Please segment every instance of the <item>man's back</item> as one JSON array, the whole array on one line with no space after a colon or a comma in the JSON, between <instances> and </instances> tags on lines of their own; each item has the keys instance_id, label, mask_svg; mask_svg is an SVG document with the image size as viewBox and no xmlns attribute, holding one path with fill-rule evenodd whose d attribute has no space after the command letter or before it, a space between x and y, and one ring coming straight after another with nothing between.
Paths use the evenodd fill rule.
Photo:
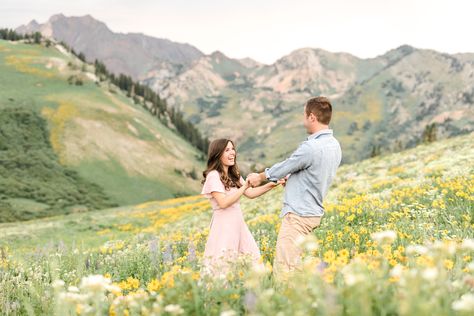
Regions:
<instances>
[{"instance_id":1,"label":"man's back","mask_svg":"<svg viewBox=\"0 0 474 316\"><path fill-rule=\"evenodd\" d=\"M285 191L285 198L281 216L283 216L289 211L301 216L322 216L324 213L323 200L326 195L342 159L342 151L339 143L333 135L332 130L327 129L316 133L307 138L309 139L302 143L298 149L302 151L302 155L307 156L308 161L303 165L301 170L292 173L288 180Z\"/></svg>"}]
</instances>

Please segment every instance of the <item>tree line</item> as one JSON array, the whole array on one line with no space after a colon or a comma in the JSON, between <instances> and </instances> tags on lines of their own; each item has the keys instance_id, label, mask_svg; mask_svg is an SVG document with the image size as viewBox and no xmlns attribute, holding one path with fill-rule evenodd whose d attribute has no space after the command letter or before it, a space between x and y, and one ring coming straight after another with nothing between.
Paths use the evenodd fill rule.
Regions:
<instances>
[{"instance_id":1,"label":"tree line","mask_svg":"<svg viewBox=\"0 0 474 316\"><path fill-rule=\"evenodd\" d=\"M184 118L184 114L179 110L173 107L168 107L165 100L161 99L159 95L149 87L134 80L129 76L121 73L117 75L109 71L104 63L96 59L94 62L96 76L102 81L108 80L113 84L126 93L128 97L132 98L136 104L142 101L143 106L154 116L167 126L171 123L180 135L203 153L207 153L209 145L209 140L203 136L196 126ZM37 32L30 34L20 34L11 29L0 29L0 39L13 41L26 40L32 41L33 43L40 44L42 39L41 33ZM86 56L81 52L77 52L62 41L61 44L83 62L86 62ZM47 47L51 42L47 39Z\"/></svg>"},{"instance_id":2,"label":"tree line","mask_svg":"<svg viewBox=\"0 0 474 316\"><path fill-rule=\"evenodd\" d=\"M209 145L209 140L202 135L195 125L185 119L183 113L174 107L168 107L165 100L161 99L159 95L148 86L133 80L130 76L122 74L116 75L110 72L107 68L104 63L96 59L94 62L95 70L95 74L102 80L108 79L112 83L127 94L127 96L133 98L135 103L139 103L141 99L145 108L154 116L167 125L169 120L180 134L188 141L202 152L207 153Z\"/></svg>"},{"instance_id":3,"label":"tree line","mask_svg":"<svg viewBox=\"0 0 474 316\"><path fill-rule=\"evenodd\" d=\"M27 40L32 41L32 42L37 44L41 43L42 35L40 32L35 32L31 34L20 34L11 29L3 28L1 29L0 30L0 39L5 40L14 41L23 40Z\"/></svg>"}]
</instances>

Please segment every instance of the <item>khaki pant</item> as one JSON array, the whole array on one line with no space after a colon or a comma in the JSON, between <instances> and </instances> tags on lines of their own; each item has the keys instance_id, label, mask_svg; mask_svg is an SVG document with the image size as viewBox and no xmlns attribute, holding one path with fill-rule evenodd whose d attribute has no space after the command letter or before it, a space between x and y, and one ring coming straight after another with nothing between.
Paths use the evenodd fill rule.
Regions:
<instances>
[{"instance_id":1,"label":"khaki pant","mask_svg":"<svg viewBox=\"0 0 474 316\"><path fill-rule=\"evenodd\" d=\"M320 216L303 217L292 213L287 213L283 218L281 227L278 236L276 247L276 254L274 264L274 269L275 277L283 281L286 279L288 273L297 270L301 270L301 260L302 250L298 242L320 225L321 220Z\"/></svg>"}]
</instances>

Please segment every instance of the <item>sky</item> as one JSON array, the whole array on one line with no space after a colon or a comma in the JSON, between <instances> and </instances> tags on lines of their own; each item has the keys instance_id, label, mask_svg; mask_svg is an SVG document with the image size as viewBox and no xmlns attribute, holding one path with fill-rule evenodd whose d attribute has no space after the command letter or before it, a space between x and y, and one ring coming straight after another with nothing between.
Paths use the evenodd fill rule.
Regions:
<instances>
[{"instance_id":1,"label":"sky","mask_svg":"<svg viewBox=\"0 0 474 316\"><path fill-rule=\"evenodd\" d=\"M15 28L34 19L41 23L46 22L52 14L62 13L68 16L80 16L89 14L107 24L113 32L137 32L182 43L189 43L207 54L217 50L233 58L249 57L258 61L269 64L297 49L306 47L319 48L334 52L346 52L362 58L372 58L404 44L447 53L474 52L474 42L471 35L474 30L474 1L470 0L315 0L177 0L75 0L0 0L0 27Z\"/></svg>"}]
</instances>

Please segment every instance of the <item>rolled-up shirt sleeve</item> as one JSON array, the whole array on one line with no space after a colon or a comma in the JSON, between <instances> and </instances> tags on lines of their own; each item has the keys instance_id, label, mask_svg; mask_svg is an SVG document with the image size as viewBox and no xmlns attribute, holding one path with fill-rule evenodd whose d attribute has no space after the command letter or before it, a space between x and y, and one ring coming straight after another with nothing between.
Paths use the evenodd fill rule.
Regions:
<instances>
[{"instance_id":1,"label":"rolled-up shirt sleeve","mask_svg":"<svg viewBox=\"0 0 474 316\"><path fill-rule=\"evenodd\" d=\"M312 157L313 153L312 152L311 147L307 142L303 142L292 154L289 158L284 161L277 163L271 167L265 169L265 174L268 180L272 181L276 181L283 178L289 174L298 172L299 171L305 169L311 165Z\"/></svg>"}]
</instances>

